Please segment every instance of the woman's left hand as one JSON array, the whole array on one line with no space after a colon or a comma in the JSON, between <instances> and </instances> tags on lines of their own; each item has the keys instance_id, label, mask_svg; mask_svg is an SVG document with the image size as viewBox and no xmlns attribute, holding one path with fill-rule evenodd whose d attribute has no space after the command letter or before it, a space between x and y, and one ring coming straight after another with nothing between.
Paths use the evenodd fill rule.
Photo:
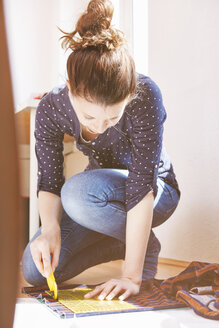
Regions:
<instances>
[{"instance_id":1,"label":"woman's left hand","mask_svg":"<svg viewBox=\"0 0 219 328\"><path fill-rule=\"evenodd\" d=\"M108 299L106 300L111 300L119 294L122 294L118 297L121 301L131 296L132 295L137 295L139 292L140 288L140 284L134 283L131 279L127 278L121 278L119 279L112 279L100 285L96 286L94 290L88 293L83 297L88 298L92 298L98 295L100 295L97 297L101 300Z\"/></svg>"}]
</instances>

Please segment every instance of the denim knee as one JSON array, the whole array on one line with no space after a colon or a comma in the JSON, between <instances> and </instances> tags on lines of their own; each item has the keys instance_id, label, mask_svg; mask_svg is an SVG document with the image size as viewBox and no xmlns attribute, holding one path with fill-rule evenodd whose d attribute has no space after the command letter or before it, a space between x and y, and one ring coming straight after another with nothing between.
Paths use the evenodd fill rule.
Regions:
<instances>
[{"instance_id":1,"label":"denim knee","mask_svg":"<svg viewBox=\"0 0 219 328\"><path fill-rule=\"evenodd\" d=\"M61 199L64 210L67 212L66 209L67 208L71 205L72 205L76 198L77 197L78 197L80 191L78 190L80 189L79 184L80 180L78 179L76 174L75 176L73 176L68 180L65 182L61 189ZM74 195L75 197L72 196Z\"/></svg>"},{"instance_id":2,"label":"denim knee","mask_svg":"<svg viewBox=\"0 0 219 328\"><path fill-rule=\"evenodd\" d=\"M77 174L66 181L61 190L61 199L62 205L65 211L68 215L72 219L79 224L83 225L82 220L87 217L87 212L85 208L85 202L86 204L89 200L88 201L89 195L86 193L88 192L84 185L85 181L84 180L83 171L82 173Z\"/></svg>"},{"instance_id":3,"label":"denim knee","mask_svg":"<svg viewBox=\"0 0 219 328\"><path fill-rule=\"evenodd\" d=\"M22 270L24 278L28 283L34 286L37 286L46 285L47 283L46 279L44 278L38 270L33 260L30 250L30 243L26 246L22 259Z\"/></svg>"}]
</instances>

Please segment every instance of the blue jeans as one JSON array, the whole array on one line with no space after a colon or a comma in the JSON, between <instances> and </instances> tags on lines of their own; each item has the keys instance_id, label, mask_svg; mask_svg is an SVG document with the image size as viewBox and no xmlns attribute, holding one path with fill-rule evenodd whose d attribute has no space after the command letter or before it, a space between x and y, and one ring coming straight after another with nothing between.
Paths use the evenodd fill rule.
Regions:
<instances>
[{"instance_id":1,"label":"blue jeans","mask_svg":"<svg viewBox=\"0 0 219 328\"><path fill-rule=\"evenodd\" d=\"M128 175L128 170L122 169L96 169L82 172L73 176L68 180L64 184L61 191L61 199L63 208L60 226L61 226L61 249L60 253L59 264L55 271L55 278L58 283L65 281L77 275L86 269L95 265L106 262L119 259L124 259L125 255L125 247L126 213L124 204L125 188L125 181ZM167 220L172 214L176 208L179 201L179 197L177 191L162 180L157 179L158 191L154 202L154 206L152 228L158 226ZM156 273L158 257L161 247L160 243L151 228L143 269L142 280L146 280L154 277ZM26 247L22 260L22 266L24 278L31 284L36 286L46 284L46 280L38 271L33 261L30 251L30 244L35 238L41 234L41 227Z\"/></svg>"}]
</instances>

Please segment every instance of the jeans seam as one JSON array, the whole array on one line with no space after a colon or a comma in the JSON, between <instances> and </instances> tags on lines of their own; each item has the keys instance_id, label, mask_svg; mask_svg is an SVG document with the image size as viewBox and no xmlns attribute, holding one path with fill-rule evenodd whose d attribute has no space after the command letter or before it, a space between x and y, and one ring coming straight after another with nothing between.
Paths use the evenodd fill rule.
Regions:
<instances>
[{"instance_id":1,"label":"jeans seam","mask_svg":"<svg viewBox=\"0 0 219 328\"><path fill-rule=\"evenodd\" d=\"M114 191L121 189L124 189L124 186L119 186L121 187L117 187L113 188L113 191L110 191L113 197L114 194ZM115 198L114 200L116 201Z\"/></svg>"},{"instance_id":2,"label":"jeans seam","mask_svg":"<svg viewBox=\"0 0 219 328\"><path fill-rule=\"evenodd\" d=\"M118 211L122 213L126 213L125 209L124 211L120 209L119 209L115 206L113 205L113 201L118 201L115 199L112 201L109 201L108 199L107 204L108 205L112 208L117 210ZM119 186L121 187L116 187L112 189L114 190L110 191L113 197L114 195L114 191L121 189L124 189L124 186ZM121 202L120 200L120 202L125 204L125 202Z\"/></svg>"},{"instance_id":3,"label":"jeans seam","mask_svg":"<svg viewBox=\"0 0 219 328\"><path fill-rule=\"evenodd\" d=\"M114 209L115 209L120 212L122 213L126 213L125 209L124 211L120 209L116 208L118 207L113 206L113 204L109 202L108 201L107 205Z\"/></svg>"},{"instance_id":4,"label":"jeans seam","mask_svg":"<svg viewBox=\"0 0 219 328\"><path fill-rule=\"evenodd\" d=\"M168 190L170 189L166 187L166 191L167 190L170 197L174 202L173 193L176 193L178 196L176 189L170 190ZM178 199L178 201L179 201L179 200Z\"/></svg>"}]
</instances>

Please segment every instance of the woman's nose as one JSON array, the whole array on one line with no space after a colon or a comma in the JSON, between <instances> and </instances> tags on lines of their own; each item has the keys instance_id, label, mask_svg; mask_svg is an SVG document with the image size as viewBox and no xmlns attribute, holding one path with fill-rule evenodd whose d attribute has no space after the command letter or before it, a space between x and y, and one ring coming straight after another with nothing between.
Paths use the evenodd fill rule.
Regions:
<instances>
[{"instance_id":1,"label":"woman's nose","mask_svg":"<svg viewBox=\"0 0 219 328\"><path fill-rule=\"evenodd\" d=\"M96 128L96 132L97 131L100 133L102 133L109 127L110 123L108 120L106 120L102 122L99 122Z\"/></svg>"}]
</instances>

